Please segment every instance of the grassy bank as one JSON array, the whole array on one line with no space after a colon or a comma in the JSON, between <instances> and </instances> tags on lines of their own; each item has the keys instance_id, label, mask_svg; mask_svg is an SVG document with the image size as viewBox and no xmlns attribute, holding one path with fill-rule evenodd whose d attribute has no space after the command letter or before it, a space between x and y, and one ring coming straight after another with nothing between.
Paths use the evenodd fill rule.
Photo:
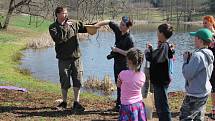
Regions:
<instances>
[{"instance_id":1,"label":"grassy bank","mask_svg":"<svg viewBox=\"0 0 215 121\"><path fill-rule=\"evenodd\" d=\"M36 91L42 89L44 89L44 91L48 91L57 92L59 91L56 85L50 84L51 83L42 82L31 77L31 75L27 75L20 73L20 69L17 69L19 65L19 61L22 57L21 50L25 49L27 41L31 38L39 36L42 32L46 32L47 28L50 23L49 21L45 21L42 25L36 28L34 24L30 25L26 24L28 21L28 17L26 16L20 17L22 16L16 16L12 18L11 23L7 31L1 31L0 34L0 52L1 50L0 57L1 57L0 62L0 79L2 84L0 85L13 85L26 88L30 90L32 90Z\"/></svg>"}]
</instances>

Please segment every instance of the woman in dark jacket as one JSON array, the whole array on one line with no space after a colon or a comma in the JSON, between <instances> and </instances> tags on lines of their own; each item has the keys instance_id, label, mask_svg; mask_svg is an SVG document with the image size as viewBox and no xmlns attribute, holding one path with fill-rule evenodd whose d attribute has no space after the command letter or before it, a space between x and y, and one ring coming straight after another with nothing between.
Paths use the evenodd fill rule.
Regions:
<instances>
[{"instance_id":1,"label":"woman in dark jacket","mask_svg":"<svg viewBox=\"0 0 215 121\"><path fill-rule=\"evenodd\" d=\"M114 59L114 71L115 81L117 84L117 80L119 73L123 70L127 70L127 63L126 56L127 52L130 48L134 47L133 40L130 34L130 28L132 25L133 24L131 19L129 17L125 16L122 17L119 27L115 22L109 20L105 20L97 23L98 24L95 24L96 27L100 27L105 25L109 25L109 26L113 31L115 35L115 47L111 47L112 51L107 57L109 59L115 58ZM116 106L115 108L118 112L121 103L120 100L120 88L117 88L117 97Z\"/></svg>"}]
</instances>

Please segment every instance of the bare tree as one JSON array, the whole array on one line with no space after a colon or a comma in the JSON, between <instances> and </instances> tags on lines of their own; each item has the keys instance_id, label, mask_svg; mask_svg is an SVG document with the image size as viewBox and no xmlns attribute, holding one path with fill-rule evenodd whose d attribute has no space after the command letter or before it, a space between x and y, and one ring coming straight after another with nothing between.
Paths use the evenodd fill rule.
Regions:
<instances>
[{"instance_id":1,"label":"bare tree","mask_svg":"<svg viewBox=\"0 0 215 121\"><path fill-rule=\"evenodd\" d=\"M101 19L103 19L105 5L105 1L107 0L81 0L77 1L76 7L77 13L77 20L85 21L89 23L91 23L96 20Z\"/></svg>"},{"instance_id":2,"label":"bare tree","mask_svg":"<svg viewBox=\"0 0 215 121\"><path fill-rule=\"evenodd\" d=\"M27 14L31 16L34 16L40 17L44 19L48 16L48 14L52 12L51 5L51 4L53 0L10 0L9 7L6 15L5 18L4 22L1 24L0 29L5 30L7 30L10 20L11 17L14 12L18 13L22 13ZM42 23L39 23L37 20L36 25L37 26L38 26ZM30 18L29 25L31 22L31 17Z\"/></svg>"},{"instance_id":3,"label":"bare tree","mask_svg":"<svg viewBox=\"0 0 215 121\"><path fill-rule=\"evenodd\" d=\"M193 20L193 16L196 15L202 14L203 12L207 12L207 8L208 9L205 4L207 3L205 2L209 0L206 0L173 0L161 0L160 5L159 5L161 10L162 9L164 13L164 20L167 20L181 22L179 21L189 22Z\"/></svg>"},{"instance_id":4,"label":"bare tree","mask_svg":"<svg viewBox=\"0 0 215 121\"><path fill-rule=\"evenodd\" d=\"M14 10L19 7L19 6L28 4L31 0L23 0L17 3L15 3L15 0L10 0L9 7L8 11L6 15L6 19L4 21L3 25L1 25L1 29L7 29L11 16Z\"/></svg>"}]
</instances>

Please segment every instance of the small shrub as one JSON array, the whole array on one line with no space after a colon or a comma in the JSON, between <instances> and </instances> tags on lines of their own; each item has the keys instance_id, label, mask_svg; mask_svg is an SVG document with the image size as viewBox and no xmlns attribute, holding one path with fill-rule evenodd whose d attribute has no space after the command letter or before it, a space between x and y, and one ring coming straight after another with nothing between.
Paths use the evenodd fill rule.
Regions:
<instances>
[{"instance_id":1,"label":"small shrub","mask_svg":"<svg viewBox=\"0 0 215 121\"><path fill-rule=\"evenodd\" d=\"M39 49L40 48L45 48L54 46L54 42L48 33L46 33L41 36L42 37L32 39L32 40L27 42L27 48Z\"/></svg>"},{"instance_id":2,"label":"small shrub","mask_svg":"<svg viewBox=\"0 0 215 121\"><path fill-rule=\"evenodd\" d=\"M106 94L110 94L112 92L116 90L116 86L115 85L112 81L110 76L109 75L105 75L103 80L99 80L98 77L94 76L87 77L89 78L84 82L84 86L86 89L90 89L94 90L101 91Z\"/></svg>"}]
</instances>

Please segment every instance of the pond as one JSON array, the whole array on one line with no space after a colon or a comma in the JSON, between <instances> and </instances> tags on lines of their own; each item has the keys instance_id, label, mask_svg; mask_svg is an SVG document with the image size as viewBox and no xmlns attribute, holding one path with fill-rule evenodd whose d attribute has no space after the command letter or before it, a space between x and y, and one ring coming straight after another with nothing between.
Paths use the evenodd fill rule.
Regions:
<instances>
[{"instance_id":1,"label":"pond","mask_svg":"<svg viewBox=\"0 0 215 121\"><path fill-rule=\"evenodd\" d=\"M84 79L86 80L88 77L93 75L98 77L99 79L103 79L104 75L110 75L113 81L114 80L113 67L113 60L107 60L106 57L111 51L110 47L114 45L114 36L113 32L98 32L97 35L90 36L88 40L80 42L80 45L82 53L82 58L84 70ZM39 79L43 80L47 80L54 83L59 83L58 69L56 56L55 52L54 47L44 49L28 49L23 51L24 56L21 61L21 68L30 69L32 75ZM182 65L182 53L188 50L193 51L194 50L192 38L189 35L188 31L195 31L200 27L188 25L178 25L180 26L175 26L176 30L175 34L171 37L169 42L176 44L176 60L174 63L174 68L173 79L170 85L169 91L180 91L184 90L184 84L185 80L184 79L181 71ZM147 42L151 42L154 47L156 47L157 39L156 31L159 24L148 24L142 25L134 26L131 31L135 41L135 46L144 51Z\"/></svg>"}]
</instances>

